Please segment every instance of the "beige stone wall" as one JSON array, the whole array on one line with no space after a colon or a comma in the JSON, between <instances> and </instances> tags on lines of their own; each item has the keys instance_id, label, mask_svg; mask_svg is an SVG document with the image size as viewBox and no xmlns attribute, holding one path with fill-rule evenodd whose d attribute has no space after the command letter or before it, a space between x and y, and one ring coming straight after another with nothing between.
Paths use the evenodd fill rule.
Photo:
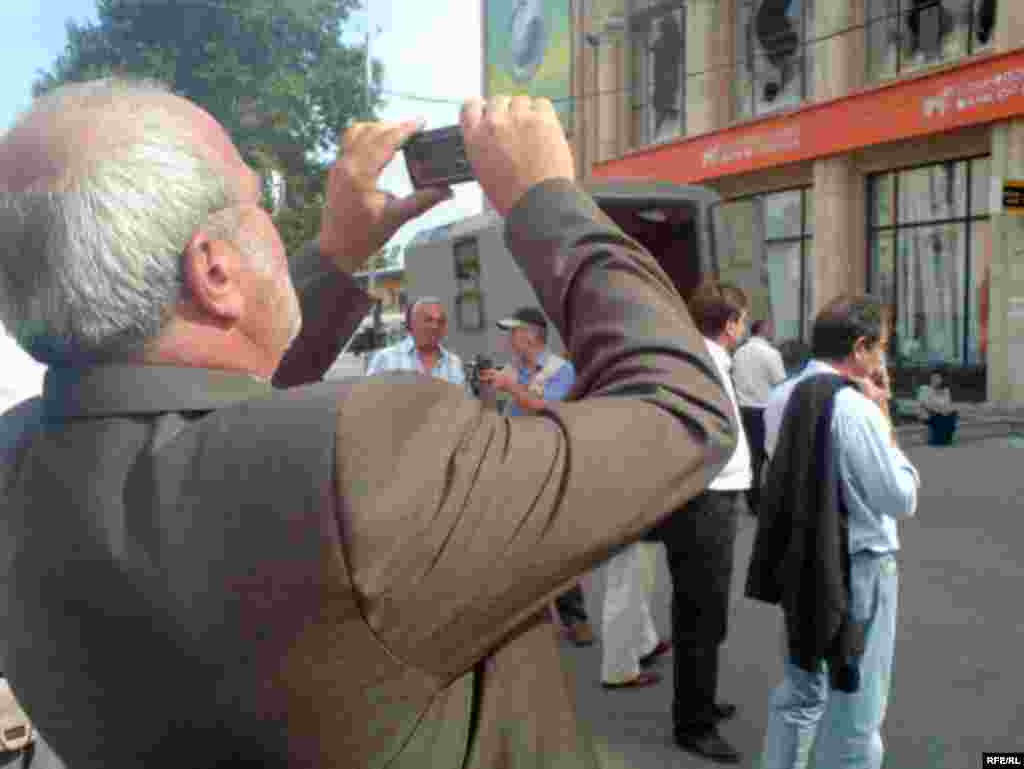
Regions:
<instances>
[{"instance_id":1,"label":"beige stone wall","mask_svg":"<svg viewBox=\"0 0 1024 769\"><path fill-rule=\"evenodd\" d=\"M720 129L728 125L732 118L733 95L731 69L733 62L735 36L733 32L735 0L719 0L715 2L701 2L689 3L686 8L686 127L687 135L692 136Z\"/></svg>"},{"instance_id":2,"label":"beige stone wall","mask_svg":"<svg viewBox=\"0 0 1024 769\"><path fill-rule=\"evenodd\" d=\"M863 86L866 74L866 34L863 28L866 13L864 0L816 0L814 42L810 45L814 63L813 96L816 101L825 101L843 96Z\"/></svg>"},{"instance_id":3,"label":"beige stone wall","mask_svg":"<svg viewBox=\"0 0 1024 769\"><path fill-rule=\"evenodd\" d=\"M706 184L716 189L724 199L732 199L781 191L801 187L812 186L814 179L814 162L807 162L794 164L768 169L759 173L724 177L710 181Z\"/></svg>"},{"instance_id":4,"label":"beige stone wall","mask_svg":"<svg viewBox=\"0 0 1024 769\"><path fill-rule=\"evenodd\" d=\"M811 318L824 304L841 293L861 292L866 289L867 262L865 237L866 187L864 176L850 155L814 160L813 167L814 239L808 266ZM865 18L865 0L815 0L815 41L812 45L814 68L814 101L826 101L842 97L863 87L865 78L866 34L862 26Z\"/></svg>"},{"instance_id":5,"label":"beige stone wall","mask_svg":"<svg viewBox=\"0 0 1024 769\"><path fill-rule=\"evenodd\" d=\"M957 132L860 150L849 154L707 182L728 199L812 185L814 189L813 229L815 234L810 264L814 310L838 292L865 290L867 274L867 178L869 174L991 153L993 180L1024 179L1024 118L989 126L977 126ZM1002 401L1024 401L1024 216L994 213L988 352L989 398ZM687 136L720 130L733 123L735 114L733 78L736 0L700 0L686 4ZM578 130L576 140L583 171L597 160L621 156L631 150L630 54L626 34L619 39L605 37L595 61L594 48L582 43L577 49ZM816 0L814 37L825 38L813 43L814 100L833 100L865 87L867 47L864 29L865 0ZM1000 0L995 37L996 52L1024 48L1024 0ZM581 22L589 32L605 32L591 27L586 8L592 0L579 0ZM586 99L596 91L609 91L613 94ZM952 61L941 68L957 66Z\"/></svg>"},{"instance_id":6,"label":"beige stone wall","mask_svg":"<svg viewBox=\"0 0 1024 769\"><path fill-rule=\"evenodd\" d=\"M991 150L991 126L982 125L966 128L951 134L940 134L863 149L850 154L858 170L863 176L898 169L988 154Z\"/></svg>"},{"instance_id":7,"label":"beige stone wall","mask_svg":"<svg viewBox=\"0 0 1024 769\"><path fill-rule=\"evenodd\" d=\"M988 396L990 400L1024 402L1024 216L1002 213L993 214L993 248L991 273L988 360ZM1024 179L1024 120L1018 119L994 125L992 132L992 171L995 183L1007 179ZM1024 47L1024 17L1017 2L999 2L995 37L996 50L1003 51Z\"/></svg>"}]
</instances>

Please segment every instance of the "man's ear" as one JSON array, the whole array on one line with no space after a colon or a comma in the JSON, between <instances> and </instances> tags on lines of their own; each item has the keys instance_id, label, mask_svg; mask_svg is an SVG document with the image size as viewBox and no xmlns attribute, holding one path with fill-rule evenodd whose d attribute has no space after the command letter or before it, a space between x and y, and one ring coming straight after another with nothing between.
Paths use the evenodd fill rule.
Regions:
<instances>
[{"instance_id":1,"label":"man's ear","mask_svg":"<svg viewBox=\"0 0 1024 769\"><path fill-rule=\"evenodd\" d=\"M229 323L240 319L244 310L244 296L241 284L243 267L241 255L235 245L226 240L214 238L205 231L199 229L190 239L182 254L184 278L191 303L205 314Z\"/></svg>"},{"instance_id":2,"label":"man's ear","mask_svg":"<svg viewBox=\"0 0 1024 769\"><path fill-rule=\"evenodd\" d=\"M853 350L854 358L857 359L862 355L869 353L873 345L869 342L868 338L863 336L856 339L854 345Z\"/></svg>"}]
</instances>

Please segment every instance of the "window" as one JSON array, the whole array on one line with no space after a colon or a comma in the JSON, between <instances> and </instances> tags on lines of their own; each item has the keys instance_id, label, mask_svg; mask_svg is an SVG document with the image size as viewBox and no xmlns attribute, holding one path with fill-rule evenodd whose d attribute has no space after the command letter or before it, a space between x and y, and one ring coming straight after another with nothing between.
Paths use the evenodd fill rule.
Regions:
<instances>
[{"instance_id":1,"label":"window","mask_svg":"<svg viewBox=\"0 0 1024 769\"><path fill-rule=\"evenodd\" d=\"M461 331L483 331L486 326L483 293L481 289L480 262L478 243L476 238L466 238L455 242L453 246L454 264L454 275L456 280L455 313L456 327Z\"/></svg>"},{"instance_id":2,"label":"window","mask_svg":"<svg viewBox=\"0 0 1024 769\"><path fill-rule=\"evenodd\" d=\"M632 145L637 146L667 140L685 134L685 65L685 43L686 13L684 3L679 0L663 2L649 1L631 3L630 18L630 34L633 94L632 115Z\"/></svg>"},{"instance_id":3,"label":"window","mask_svg":"<svg viewBox=\"0 0 1024 769\"><path fill-rule=\"evenodd\" d=\"M986 349L989 270L991 262L991 232L988 218L989 158L966 161L954 161L870 177L870 286L891 305L895 320L891 352L896 368L928 367L937 365L974 366L983 364Z\"/></svg>"},{"instance_id":4,"label":"window","mask_svg":"<svg viewBox=\"0 0 1024 769\"><path fill-rule=\"evenodd\" d=\"M997 0L867 0L868 76L873 81L911 69L956 59L989 48L994 36Z\"/></svg>"},{"instance_id":5,"label":"window","mask_svg":"<svg viewBox=\"0 0 1024 769\"><path fill-rule=\"evenodd\" d=\"M813 69L809 39L813 37L813 11L816 0L737 0L736 70L737 116L742 119L797 106L812 94Z\"/></svg>"},{"instance_id":6,"label":"window","mask_svg":"<svg viewBox=\"0 0 1024 769\"><path fill-rule=\"evenodd\" d=\"M777 343L803 338L811 308L810 271L811 228L813 196L810 187L728 201L722 207L727 226L731 228L737 252L736 269L741 273L755 262L748 254L745 258L743 244L755 236L750 224L751 214L743 204L752 200L760 200L764 218L764 260L763 273L755 283L764 288L766 296L752 295L752 319L763 319L770 312L775 325ZM722 279L750 286L751 280L739 279L723 270Z\"/></svg>"},{"instance_id":7,"label":"window","mask_svg":"<svg viewBox=\"0 0 1024 769\"><path fill-rule=\"evenodd\" d=\"M810 281L810 250L812 246L813 196L810 188L768 194L763 196L766 225L766 260L777 341L803 338L809 323L812 295Z\"/></svg>"}]
</instances>

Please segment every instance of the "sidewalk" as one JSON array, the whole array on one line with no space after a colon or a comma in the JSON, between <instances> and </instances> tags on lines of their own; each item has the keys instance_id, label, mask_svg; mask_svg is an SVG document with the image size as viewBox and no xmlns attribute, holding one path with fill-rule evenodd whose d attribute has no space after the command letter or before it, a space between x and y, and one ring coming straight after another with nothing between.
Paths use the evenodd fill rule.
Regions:
<instances>
[{"instance_id":1,"label":"sidewalk","mask_svg":"<svg viewBox=\"0 0 1024 769\"><path fill-rule=\"evenodd\" d=\"M959 402L953 405L959 411L960 419L955 440L959 442L1006 436L1019 432L1024 432L1024 404L1018 403L984 402L979 403ZM927 426L917 421L896 427L901 446L925 445L927 441Z\"/></svg>"},{"instance_id":2,"label":"sidewalk","mask_svg":"<svg viewBox=\"0 0 1024 769\"><path fill-rule=\"evenodd\" d=\"M900 603L893 682L884 731L886 754L884 769L961 769L981 765L981 752L1024 750L1024 710L1021 706L1020 643L1024 628L1017 597L1024 582L1024 566L1019 543L1024 542L1024 517L1020 513L1017 475L1021 455L1006 438L995 437L951 449L921 445L907 449L922 478L917 515L900 523ZM574 682L579 719L594 737L605 769L717 769L721 766L678 749L672 742L672 654L667 655L654 667L664 678L656 687L608 692L600 687L601 639L593 647L580 649L564 643L563 654ZM759 769L771 690L781 681L781 613L778 608L744 598L744 586L757 520L745 515L740 520L728 634L722 653L720 698L739 705L738 715L721 726L723 735L744 754L736 769ZM669 636L671 588L663 552L659 550L651 612L660 636ZM585 595L591 620L599 629L604 586L603 569L599 568L585 578ZM1021 419L1021 413L1002 414L997 406L981 410L994 419Z\"/></svg>"}]
</instances>

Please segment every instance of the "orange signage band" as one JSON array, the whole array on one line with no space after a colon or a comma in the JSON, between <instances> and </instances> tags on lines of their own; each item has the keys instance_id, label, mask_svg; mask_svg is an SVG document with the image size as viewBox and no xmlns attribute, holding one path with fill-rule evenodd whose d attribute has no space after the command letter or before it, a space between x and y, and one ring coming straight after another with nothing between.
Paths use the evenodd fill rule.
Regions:
<instances>
[{"instance_id":1,"label":"orange signage band","mask_svg":"<svg viewBox=\"0 0 1024 769\"><path fill-rule=\"evenodd\" d=\"M870 146L949 131L1024 114L1024 50L969 61L959 67L910 80L893 82L887 85L727 129L645 149L595 165L594 175L600 178L647 177L679 183L691 183L834 155Z\"/></svg>"}]
</instances>

